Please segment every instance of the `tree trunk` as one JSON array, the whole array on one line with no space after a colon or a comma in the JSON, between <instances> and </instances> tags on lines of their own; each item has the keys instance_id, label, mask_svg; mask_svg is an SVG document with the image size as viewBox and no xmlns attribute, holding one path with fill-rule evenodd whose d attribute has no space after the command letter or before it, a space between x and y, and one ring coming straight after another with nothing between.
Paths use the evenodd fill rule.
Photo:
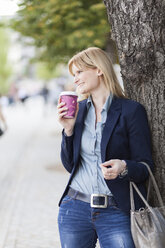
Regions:
<instances>
[{"instance_id":1,"label":"tree trunk","mask_svg":"<svg viewBox=\"0 0 165 248\"><path fill-rule=\"evenodd\" d=\"M129 98L136 100L143 104L147 112L151 130L152 138L153 159L155 164L155 175L164 201L165 203L165 123L165 0L104 0L107 10L109 21L111 25L113 39L116 41L122 76L126 93ZM154 196L154 192L152 192L152 203L158 203Z\"/></svg>"},{"instance_id":2,"label":"tree trunk","mask_svg":"<svg viewBox=\"0 0 165 248\"><path fill-rule=\"evenodd\" d=\"M117 48L116 45L115 41L111 38L111 33L108 33L107 38L106 46L105 51L110 55L111 61L113 64L117 64L119 63L118 58Z\"/></svg>"}]
</instances>

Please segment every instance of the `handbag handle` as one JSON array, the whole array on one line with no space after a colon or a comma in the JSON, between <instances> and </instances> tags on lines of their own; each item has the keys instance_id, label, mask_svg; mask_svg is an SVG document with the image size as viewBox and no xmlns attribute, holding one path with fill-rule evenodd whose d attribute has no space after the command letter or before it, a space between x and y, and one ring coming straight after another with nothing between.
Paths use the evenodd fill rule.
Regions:
<instances>
[{"instance_id":1,"label":"handbag handle","mask_svg":"<svg viewBox=\"0 0 165 248\"><path fill-rule=\"evenodd\" d=\"M130 192L131 206L131 210L135 210L135 206L133 194L133 187L134 187L136 191L147 207L150 209L150 207L148 203L141 193L138 188L134 182L130 182ZM158 186L151 170L148 164L144 162L140 162L143 163L147 168L149 172L150 178L150 179L152 182L157 195L160 206L163 207L163 202ZM149 182L149 186L150 188L150 184Z\"/></svg>"},{"instance_id":2,"label":"handbag handle","mask_svg":"<svg viewBox=\"0 0 165 248\"><path fill-rule=\"evenodd\" d=\"M135 205L133 193L133 187L134 187L136 191L147 207L150 209L150 207L148 203L139 190L134 182L130 182L130 195L131 209L133 211L135 211Z\"/></svg>"}]
</instances>

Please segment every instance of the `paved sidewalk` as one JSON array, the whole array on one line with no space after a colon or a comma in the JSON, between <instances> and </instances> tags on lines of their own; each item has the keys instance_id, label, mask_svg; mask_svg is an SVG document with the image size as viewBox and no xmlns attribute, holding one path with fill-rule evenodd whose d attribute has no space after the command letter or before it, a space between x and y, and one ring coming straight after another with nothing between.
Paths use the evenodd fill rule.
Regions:
<instances>
[{"instance_id":1,"label":"paved sidewalk","mask_svg":"<svg viewBox=\"0 0 165 248\"><path fill-rule=\"evenodd\" d=\"M41 99L33 99L26 103L26 106L9 107L4 110L9 127L7 132L0 140L0 248L60 248L59 236L57 226L58 202L60 197L67 182L69 176L62 167L59 155L60 151L61 129L57 121L56 110L52 108L43 110L43 104Z\"/></svg>"}]
</instances>

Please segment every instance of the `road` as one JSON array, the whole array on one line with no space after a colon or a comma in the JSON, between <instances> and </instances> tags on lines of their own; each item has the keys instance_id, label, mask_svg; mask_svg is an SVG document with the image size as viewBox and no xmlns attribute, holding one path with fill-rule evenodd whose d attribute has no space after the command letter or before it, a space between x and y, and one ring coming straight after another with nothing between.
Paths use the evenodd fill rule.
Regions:
<instances>
[{"instance_id":1,"label":"road","mask_svg":"<svg viewBox=\"0 0 165 248\"><path fill-rule=\"evenodd\" d=\"M61 164L60 157L61 128L57 122L56 107L44 106L41 98L37 97L27 101L24 105L18 104L15 106L5 107L4 110L8 125L8 129L5 135L0 138L0 248L60 248L59 238L57 225L58 203L60 197L67 182L69 174L63 168Z\"/></svg>"}]
</instances>

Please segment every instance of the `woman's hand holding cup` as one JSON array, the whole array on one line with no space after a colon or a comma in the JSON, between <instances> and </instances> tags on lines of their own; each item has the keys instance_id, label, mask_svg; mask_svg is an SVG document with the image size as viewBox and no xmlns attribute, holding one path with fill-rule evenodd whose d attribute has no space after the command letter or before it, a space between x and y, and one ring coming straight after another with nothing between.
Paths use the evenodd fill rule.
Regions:
<instances>
[{"instance_id":1,"label":"woman's hand holding cup","mask_svg":"<svg viewBox=\"0 0 165 248\"><path fill-rule=\"evenodd\" d=\"M75 95L73 101L70 100L72 99L68 99L72 96L63 93L61 96L60 94L60 96L57 107L58 111L58 118L60 123L63 127L66 135L69 136L71 136L73 133L73 131L77 115L78 111L78 109L77 96L75 99ZM73 102L74 100L74 104Z\"/></svg>"}]
</instances>

